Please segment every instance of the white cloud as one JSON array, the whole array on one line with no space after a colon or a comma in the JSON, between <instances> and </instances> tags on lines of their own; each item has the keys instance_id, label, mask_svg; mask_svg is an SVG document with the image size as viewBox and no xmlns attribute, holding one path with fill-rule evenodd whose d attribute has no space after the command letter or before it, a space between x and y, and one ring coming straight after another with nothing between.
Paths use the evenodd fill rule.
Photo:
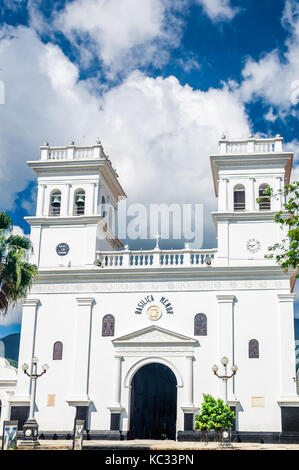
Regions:
<instances>
[{"instance_id":1,"label":"white cloud","mask_svg":"<svg viewBox=\"0 0 299 470\"><path fill-rule=\"evenodd\" d=\"M13 235L26 236L24 233L23 229L20 227L16 225L15 226L14 224L13 229L12 231Z\"/></svg>"},{"instance_id":2,"label":"white cloud","mask_svg":"<svg viewBox=\"0 0 299 470\"><path fill-rule=\"evenodd\" d=\"M277 48L266 54L257 61L252 59L248 59L242 73L244 80L241 87L241 93L244 101L249 102L256 98L262 98L266 103L276 107L281 117L290 114L296 116L295 106L299 103L299 63L298 59L299 53L299 4L293 0L286 0L285 6L282 19L282 23L289 31L290 35L286 42L286 51L282 58Z\"/></svg>"},{"instance_id":3,"label":"white cloud","mask_svg":"<svg viewBox=\"0 0 299 470\"><path fill-rule=\"evenodd\" d=\"M168 60L167 46L177 46L180 41L181 22L173 16L173 10L180 11L187 1L181 0L175 2L167 0L76 0L67 4L62 12L57 13L53 26L69 38L73 45L77 45L83 62L89 62L95 55L105 64L105 73L112 75L121 71L129 71L137 65L141 66L153 64L158 68Z\"/></svg>"},{"instance_id":4,"label":"white cloud","mask_svg":"<svg viewBox=\"0 0 299 470\"><path fill-rule=\"evenodd\" d=\"M230 0L196 0L196 2L202 6L205 12L210 18L213 21L218 21L231 20L239 11L239 9L231 6Z\"/></svg>"},{"instance_id":5,"label":"white cloud","mask_svg":"<svg viewBox=\"0 0 299 470\"><path fill-rule=\"evenodd\" d=\"M7 326L21 323L22 315L22 304L20 303L14 307L10 306L6 314L0 314L0 326Z\"/></svg>"},{"instance_id":6,"label":"white cloud","mask_svg":"<svg viewBox=\"0 0 299 470\"><path fill-rule=\"evenodd\" d=\"M57 46L42 43L32 30L20 27L11 31L11 37L0 41L1 60L7 85L7 101L0 114L2 138L0 149L0 180L2 208L7 209L13 205L15 191L20 191L33 176L26 166L24 161L39 158L39 145L46 140L53 145L64 145L72 138L79 144L92 144L99 135L119 174L121 183L132 201L145 202L204 202L210 229L213 231L208 211L216 206L213 190L209 158L211 152L217 151L217 139L223 131L231 137L246 137L249 133L248 119L236 92L225 87L204 92L181 85L175 77L161 78L149 78L139 72L132 73L122 84L107 91L99 98L89 91L89 83L78 80L78 71Z\"/></svg>"},{"instance_id":7,"label":"white cloud","mask_svg":"<svg viewBox=\"0 0 299 470\"><path fill-rule=\"evenodd\" d=\"M267 113L264 114L264 118L268 121L273 122L277 119L277 115L274 114L273 109L274 108L270 107Z\"/></svg>"},{"instance_id":8,"label":"white cloud","mask_svg":"<svg viewBox=\"0 0 299 470\"><path fill-rule=\"evenodd\" d=\"M16 11L24 4L26 0L2 0L0 8L0 12L3 13L4 13L5 9L10 10Z\"/></svg>"}]
</instances>

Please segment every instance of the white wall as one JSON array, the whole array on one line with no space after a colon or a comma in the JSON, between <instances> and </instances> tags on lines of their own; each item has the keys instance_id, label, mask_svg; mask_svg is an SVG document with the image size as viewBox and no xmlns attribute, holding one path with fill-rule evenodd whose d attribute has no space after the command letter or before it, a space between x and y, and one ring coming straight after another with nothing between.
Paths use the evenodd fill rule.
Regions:
<instances>
[{"instance_id":1,"label":"white wall","mask_svg":"<svg viewBox=\"0 0 299 470\"><path fill-rule=\"evenodd\" d=\"M74 318L77 306L75 298L89 295L95 299L92 315L90 349L89 397L93 402L90 428L94 430L109 429L110 413L107 407L112 403L114 395L116 361L114 357L115 350L111 340L154 324L158 326L193 338L194 315L203 311L208 317L208 336L194 338L199 340L199 346L194 349L194 405L199 406L202 401L203 393L210 393L216 396L223 396L222 382L213 375L211 368L214 363L220 365L219 346L220 335L225 333L218 330L219 322L219 304L217 300L218 291L189 292L175 291L144 291L144 282L140 292L118 292L88 293L84 292L39 294L41 304L37 315L36 338L34 354L39 357L41 363L47 362L51 367L46 375L39 379L37 394L38 411L36 415L41 430L61 430L72 431L75 409L65 402L72 393L72 381L76 344L75 340L76 336ZM239 430L254 431L280 431L281 422L280 409L277 403L280 395L279 350L280 341L278 292L288 292L287 281L280 281L282 289L267 288L252 289L221 291L221 294L235 295L236 301L234 308L234 360L239 368L235 381L235 392L229 385L229 398L239 400L241 407L238 417ZM165 294L174 307L174 315L164 313L159 321L153 322L147 318L145 311L140 315L134 314L137 303L148 293L152 293L156 299ZM129 425L127 417L129 412L129 389L123 388L123 380L130 367L142 357L125 357L122 366L122 404L125 408L123 423L123 429L127 429ZM114 315L116 322L115 337L102 337L102 317L107 314ZM167 355L166 359L173 363L185 381L186 375L186 357ZM260 346L260 359L248 359L248 343L249 339L258 339ZM64 343L63 361L52 361L53 344L58 340ZM183 428L183 414L180 408L185 401L184 388L178 394L178 430ZM251 396L264 396L265 408L251 408ZM47 407L48 394L56 394L55 407ZM20 362L28 362L31 358L21 357ZM69 291L73 290L70 284Z\"/></svg>"}]
</instances>

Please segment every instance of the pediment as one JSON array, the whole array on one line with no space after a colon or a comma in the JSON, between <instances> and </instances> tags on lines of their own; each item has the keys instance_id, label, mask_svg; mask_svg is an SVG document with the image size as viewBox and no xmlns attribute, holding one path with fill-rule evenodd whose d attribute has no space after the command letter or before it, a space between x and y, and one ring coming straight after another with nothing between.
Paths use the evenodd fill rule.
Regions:
<instances>
[{"instance_id":1,"label":"pediment","mask_svg":"<svg viewBox=\"0 0 299 470\"><path fill-rule=\"evenodd\" d=\"M194 339L166 329L154 325L149 327L136 331L121 337L117 338L112 341L114 345L127 345L134 344L134 345L150 343L159 344L194 345L198 343L198 341Z\"/></svg>"}]
</instances>

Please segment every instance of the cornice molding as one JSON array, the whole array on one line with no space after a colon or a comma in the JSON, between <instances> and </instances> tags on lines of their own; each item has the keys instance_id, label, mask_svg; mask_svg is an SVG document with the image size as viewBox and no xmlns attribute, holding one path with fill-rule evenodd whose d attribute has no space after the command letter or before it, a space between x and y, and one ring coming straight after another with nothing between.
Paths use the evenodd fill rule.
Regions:
<instances>
[{"instance_id":1,"label":"cornice molding","mask_svg":"<svg viewBox=\"0 0 299 470\"><path fill-rule=\"evenodd\" d=\"M144 282L149 281L164 282L187 281L213 281L240 280L251 281L255 280L260 281L277 279L282 280L289 280L293 272L285 273L280 266L275 265L269 266L229 266L225 267L203 266L197 269L193 267L185 268L146 268L111 269L94 266L78 267L67 267L39 268L39 284L47 282L86 282L101 282L105 281L120 282Z\"/></svg>"},{"instance_id":2,"label":"cornice molding","mask_svg":"<svg viewBox=\"0 0 299 470\"><path fill-rule=\"evenodd\" d=\"M25 307L38 307L40 305L40 301L39 299L31 298L26 298L21 301L24 308Z\"/></svg>"},{"instance_id":3,"label":"cornice molding","mask_svg":"<svg viewBox=\"0 0 299 470\"><path fill-rule=\"evenodd\" d=\"M82 298L80 297L76 297L77 305L80 306L88 306L90 307L95 303L95 299L93 298L86 297Z\"/></svg>"},{"instance_id":4,"label":"cornice molding","mask_svg":"<svg viewBox=\"0 0 299 470\"><path fill-rule=\"evenodd\" d=\"M236 297L233 295L229 295L223 294L225 295L216 295L219 304L220 303L229 303L233 304L236 300Z\"/></svg>"},{"instance_id":5,"label":"cornice molding","mask_svg":"<svg viewBox=\"0 0 299 470\"><path fill-rule=\"evenodd\" d=\"M277 294L277 295L279 302L294 302L296 297L296 294L292 293L288 293L284 294Z\"/></svg>"},{"instance_id":6,"label":"cornice molding","mask_svg":"<svg viewBox=\"0 0 299 470\"><path fill-rule=\"evenodd\" d=\"M215 223L221 220L225 221L232 220L252 220L260 222L267 221L274 221L275 216L278 211L245 211L243 212L239 211L235 212L231 211L225 212L213 212L211 213L214 223Z\"/></svg>"}]
</instances>

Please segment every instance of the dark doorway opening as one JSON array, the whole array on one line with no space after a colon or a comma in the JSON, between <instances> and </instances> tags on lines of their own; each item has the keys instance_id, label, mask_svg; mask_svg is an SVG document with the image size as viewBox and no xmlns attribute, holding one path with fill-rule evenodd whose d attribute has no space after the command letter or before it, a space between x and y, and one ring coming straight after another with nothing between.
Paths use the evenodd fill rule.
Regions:
<instances>
[{"instance_id":1,"label":"dark doorway opening","mask_svg":"<svg viewBox=\"0 0 299 470\"><path fill-rule=\"evenodd\" d=\"M177 390L177 383L176 378L172 371L165 365L157 363L153 363L144 366L136 372L133 378L131 392L130 438L135 439L176 439Z\"/></svg>"}]
</instances>

